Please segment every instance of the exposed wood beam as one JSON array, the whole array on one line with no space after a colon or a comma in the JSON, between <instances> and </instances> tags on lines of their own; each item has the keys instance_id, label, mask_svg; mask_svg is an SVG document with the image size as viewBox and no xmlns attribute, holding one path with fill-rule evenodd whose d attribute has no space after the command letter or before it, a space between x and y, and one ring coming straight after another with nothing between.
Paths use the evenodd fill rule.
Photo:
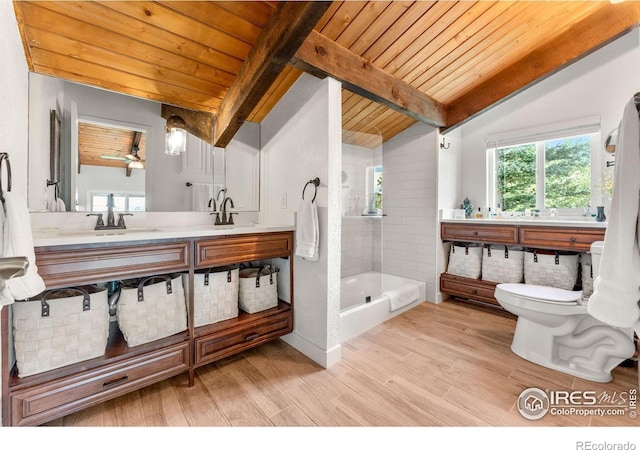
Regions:
<instances>
[{"instance_id":1,"label":"exposed wood beam","mask_svg":"<svg viewBox=\"0 0 640 450\"><path fill-rule=\"evenodd\" d=\"M557 38L543 45L526 56L485 81L447 105L446 120L448 128L457 127L489 108L496 105L540 81L572 63L609 43L621 35L638 26L640 19L640 2L627 2L619 4L604 4L601 9L568 29Z\"/></svg>"},{"instance_id":2,"label":"exposed wood beam","mask_svg":"<svg viewBox=\"0 0 640 450\"><path fill-rule=\"evenodd\" d=\"M184 119L186 124L186 128L188 132L196 136L206 142L212 143L213 131L214 115L211 113L190 110L166 104L162 104L161 113L162 118L167 119L173 115L177 115Z\"/></svg>"},{"instance_id":3,"label":"exposed wood beam","mask_svg":"<svg viewBox=\"0 0 640 450\"><path fill-rule=\"evenodd\" d=\"M241 69L222 101L215 123L214 144L219 147L226 147L229 142L289 61L328 8L332 2L305 1L286 1L280 3L267 25L262 31Z\"/></svg>"},{"instance_id":4,"label":"exposed wood beam","mask_svg":"<svg viewBox=\"0 0 640 450\"><path fill-rule=\"evenodd\" d=\"M344 87L348 90L400 112L420 121L439 127L444 125L444 105L398 78L373 65L367 60L319 33L313 30L292 59L292 64L298 68L318 76L330 76L342 82Z\"/></svg>"}]
</instances>

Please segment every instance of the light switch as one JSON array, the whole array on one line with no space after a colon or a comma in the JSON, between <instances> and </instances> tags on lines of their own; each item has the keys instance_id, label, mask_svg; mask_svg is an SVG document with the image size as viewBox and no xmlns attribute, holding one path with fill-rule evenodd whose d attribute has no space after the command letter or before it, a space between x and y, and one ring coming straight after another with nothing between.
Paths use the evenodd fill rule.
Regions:
<instances>
[{"instance_id":1,"label":"light switch","mask_svg":"<svg viewBox=\"0 0 640 450\"><path fill-rule=\"evenodd\" d=\"M287 194L286 192L282 194L281 199L281 209L286 209L287 207Z\"/></svg>"}]
</instances>

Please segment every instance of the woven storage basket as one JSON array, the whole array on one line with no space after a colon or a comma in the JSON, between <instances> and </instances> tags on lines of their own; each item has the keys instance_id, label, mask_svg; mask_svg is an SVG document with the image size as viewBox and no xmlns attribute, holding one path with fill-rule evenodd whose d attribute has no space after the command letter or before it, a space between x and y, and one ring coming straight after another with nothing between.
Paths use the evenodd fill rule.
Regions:
<instances>
[{"instance_id":1,"label":"woven storage basket","mask_svg":"<svg viewBox=\"0 0 640 450\"><path fill-rule=\"evenodd\" d=\"M481 275L482 263L482 247L471 244L452 244L450 252L447 273L451 274L475 279L479 279Z\"/></svg>"},{"instance_id":2,"label":"woven storage basket","mask_svg":"<svg viewBox=\"0 0 640 450\"><path fill-rule=\"evenodd\" d=\"M266 265L259 268L246 268L240 269L239 276L239 308L248 313L256 313L271 308L276 307L278 303L277 294L277 273L270 266Z\"/></svg>"},{"instance_id":3,"label":"woven storage basket","mask_svg":"<svg viewBox=\"0 0 640 450\"><path fill-rule=\"evenodd\" d=\"M179 333L187 329L186 307L185 296L181 274L175 274L154 276L131 280L123 280L117 307L118 325L123 334L128 346L132 347Z\"/></svg>"},{"instance_id":4,"label":"woven storage basket","mask_svg":"<svg viewBox=\"0 0 640 450\"><path fill-rule=\"evenodd\" d=\"M522 283L524 275L524 251L520 248L509 248L508 246L488 245L483 248L482 271L482 279L488 281L500 283Z\"/></svg>"},{"instance_id":5,"label":"woven storage basket","mask_svg":"<svg viewBox=\"0 0 640 450\"><path fill-rule=\"evenodd\" d=\"M593 273L592 259L590 254L585 253L581 253L579 258L581 269L581 277L583 294L583 298L588 299L593 293L593 286L594 282Z\"/></svg>"},{"instance_id":6,"label":"woven storage basket","mask_svg":"<svg viewBox=\"0 0 640 450\"><path fill-rule=\"evenodd\" d=\"M107 290L93 286L83 286L71 288L48 290L27 301L16 301L13 306L13 332L16 360L19 378L105 355L109 331L109 314Z\"/></svg>"},{"instance_id":7,"label":"woven storage basket","mask_svg":"<svg viewBox=\"0 0 640 450\"><path fill-rule=\"evenodd\" d=\"M239 269L232 267L220 267L213 269L207 269L194 273L194 326L201 326L237 317L239 310L238 306L239 286ZM184 286L188 286L188 274L183 274L183 282Z\"/></svg>"},{"instance_id":8,"label":"woven storage basket","mask_svg":"<svg viewBox=\"0 0 640 450\"><path fill-rule=\"evenodd\" d=\"M573 253L553 251L549 252L539 250L527 251L525 255L524 271L525 283L530 284L555 287L568 290L572 290L577 282L578 270L578 254Z\"/></svg>"}]
</instances>

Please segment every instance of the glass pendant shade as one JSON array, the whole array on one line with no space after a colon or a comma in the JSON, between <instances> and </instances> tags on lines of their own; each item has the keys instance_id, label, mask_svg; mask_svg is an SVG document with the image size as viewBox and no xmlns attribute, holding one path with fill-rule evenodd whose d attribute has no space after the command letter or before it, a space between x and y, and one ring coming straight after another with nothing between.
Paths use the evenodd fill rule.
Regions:
<instances>
[{"instance_id":1,"label":"glass pendant shade","mask_svg":"<svg viewBox=\"0 0 640 450\"><path fill-rule=\"evenodd\" d=\"M186 124L182 118L174 115L167 119L165 145L165 154L174 156L186 151L186 138L187 140Z\"/></svg>"}]
</instances>

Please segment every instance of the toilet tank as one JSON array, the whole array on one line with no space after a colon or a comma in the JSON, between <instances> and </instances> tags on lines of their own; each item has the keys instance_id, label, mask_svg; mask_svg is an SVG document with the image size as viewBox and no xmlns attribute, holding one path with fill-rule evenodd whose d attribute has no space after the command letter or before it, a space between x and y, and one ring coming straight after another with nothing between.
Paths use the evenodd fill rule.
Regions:
<instances>
[{"instance_id":1,"label":"toilet tank","mask_svg":"<svg viewBox=\"0 0 640 450\"><path fill-rule=\"evenodd\" d=\"M597 278L599 274L599 270L600 262L604 241L596 241L591 244L590 249L593 275L593 279Z\"/></svg>"}]
</instances>

